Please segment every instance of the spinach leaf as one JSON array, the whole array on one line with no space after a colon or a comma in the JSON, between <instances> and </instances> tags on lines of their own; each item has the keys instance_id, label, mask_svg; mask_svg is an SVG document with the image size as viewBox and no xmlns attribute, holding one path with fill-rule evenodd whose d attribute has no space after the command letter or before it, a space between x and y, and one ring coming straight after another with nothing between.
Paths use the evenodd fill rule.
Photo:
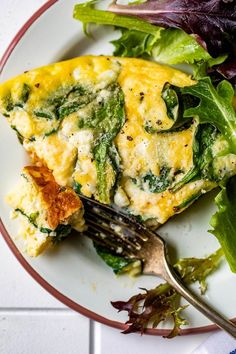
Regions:
<instances>
[{"instance_id":1,"label":"spinach leaf","mask_svg":"<svg viewBox=\"0 0 236 354\"><path fill-rule=\"evenodd\" d=\"M51 238L52 243L55 244L56 244L62 241L71 233L72 229L71 225L67 224L59 224L54 231L48 228L42 227L39 228L40 232L48 234ZM53 236L50 234L53 233Z\"/></svg>"},{"instance_id":2,"label":"spinach leaf","mask_svg":"<svg viewBox=\"0 0 236 354\"><path fill-rule=\"evenodd\" d=\"M95 95L88 89L80 85L76 84L71 86L60 88L57 90L48 98L41 103L42 108L35 110L34 113L36 117L44 118L50 120L59 120L59 121L63 119L70 114L75 112L89 103L94 99ZM60 122L57 123L60 124Z\"/></svg>"},{"instance_id":3,"label":"spinach leaf","mask_svg":"<svg viewBox=\"0 0 236 354\"><path fill-rule=\"evenodd\" d=\"M26 103L29 97L31 90L30 86L28 84L24 83L22 89L21 95L20 98L20 102Z\"/></svg>"},{"instance_id":4,"label":"spinach leaf","mask_svg":"<svg viewBox=\"0 0 236 354\"><path fill-rule=\"evenodd\" d=\"M171 84L167 83L166 83L163 88L161 96L165 103L166 104L167 112L168 117L175 121L177 120L178 116L179 102L179 98L177 92L177 90L173 89Z\"/></svg>"},{"instance_id":5,"label":"spinach leaf","mask_svg":"<svg viewBox=\"0 0 236 354\"><path fill-rule=\"evenodd\" d=\"M82 185L79 183L75 181L74 180L73 189L77 194L80 194L81 193L81 189Z\"/></svg>"},{"instance_id":6,"label":"spinach leaf","mask_svg":"<svg viewBox=\"0 0 236 354\"><path fill-rule=\"evenodd\" d=\"M219 135L218 130L213 126L209 124L203 124L198 126L195 135L193 145L193 166L190 170L182 179L172 186L171 191L175 192L180 189L186 184L191 181L201 179L205 179L213 181L219 181L220 177L215 173L213 163L214 161L212 149L214 143Z\"/></svg>"},{"instance_id":7,"label":"spinach leaf","mask_svg":"<svg viewBox=\"0 0 236 354\"><path fill-rule=\"evenodd\" d=\"M236 176L230 178L226 186L222 186L220 193L216 196L215 200L218 210L212 217L210 223L213 229L208 231L214 235L215 235L221 245L227 261L230 267L232 272L236 273L236 209Z\"/></svg>"},{"instance_id":8,"label":"spinach leaf","mask_svg":"<svg viewBox=\"0 0 236 354\"><path fill-rule=\"evenodd\" d=\"M59 224L54 231L46 227L39 227L37 223L37 219L39 215L39 212L35 212L28 215L21 209L20 208L16 208L15 211L18 212L28 219L29 223L31 224L37 229L41 232L44 233L48 234L48 236L50 236L53 243L58 243L65 239L70 233L71 233L72 229L71 225L67 224ZM50 234L55 232L55 236L51 236Z\"/></svg>"},{"instance_id":9,"label":"spinach leaf","mask_svg":"<svg viewBox=\"0 0 236 354\"><path fill-rule=\"evenodd\" d=\"M113 254L107 249L101 246L94 242L94 246L97 253L108 266L112 268L115 274L120 274L125 271L125 269L126 267L134 262L134 260L122 257L122 256L115 255Z\"/></svg>"},{"instance_id":10,"label":"spinach leaf","mask_svg":"<svg viewBox=\"0 0 236 354\"><path fill-rule=\"evenodd\" d=\"M60 223L54 231L55 233L56 231L56 236L54 236L51 238L53 243L58 243L62 241L67 237L68 237L72 230L72 229L71 225L67 224L68 225L61 224Z\"/></svg>"},{"instance_id":11,"label":"spinach leaf","mask_svg":"<svg viewBox=\"0 0 236 354\"><path fill-rule=\"evenodd\" d=\"M22 209L18 208L16 208L15 211L20 213L20 214L24 216L28 219L29 223L31 223L35 228L39 228L38 227L36 223L36 220L39 214L38 213L38 212L30 214L31 215L27 215Z\"/></svg>"},{"instance_id":12,"label":"spinach leaf","mask_svg":"<svg viewBox=\"0 0 236 354\"><path fill-rule=\"evenodd\" d=\"M202 191L199 191L199 192L192 195L181 203L181 204L178 205L173 207L173 208L175 212L179 212L188 207L194 202L203 194Z\"/></svg>"},{"instance_id":13,"label":"spinach leaf","mask_svg":"<svg viewBox=\"0 0 236 354\"><path fill-rule=\"evenodd\" d=\"M163 166L160 170L160 175L154 175L151 171L145 175L136 179L132 179L138 187L143 190L147 190L147 189L152 193L160 193L164 191L169 187L173 180L173 179L170 175L170 170L172 170L168 167Z\"/></svg>"},{"instance_id":14,"label":"spinach leaf","mask_svg":"<svg viewBox=\"0 0 236 354\"><path fill-rule=\"evenodd\" d=\"M5 110L6 117L7 116L9 116L6 112L9 112L13 110L14 108L14 104L11 94L9 93L10 94L6 95L3 101L3 107Z\"/></svg>"},{"instance_id":15,"label":"spinach leaf","mask_svg":"<svg viewBox=\"0 0 236 354\"><path fill-rule=\"evenodd\" d=\"M108 88L109 94L107 98L94 105L93 108L92 114L85 119L80 121L79 126L81 128L92 128L96 138L94 144L93 152L96 163L98 186L98 193L99 201L108 204L110 203L110 192L116 181L117 175L117 170L114 161L114 150L115 148L113 142L114 139L121 129L125 121L124 96L122 89L116 82Z\"/></svg>"},{"instance_id":16,"label":"spinach leaf","mask_svg":"<svg viewBox=\"0 0 236 354\"><path fill-rule=\"evenodd\" d=\"M17 109L18 107L23 108L29 97L31 90L30 86L28 84L24 83L23 84L18 90L17 93L17 98L14 99L14 101L12 95L10 92L3 98L2 107L2 114L7 117L9 117L8 111L9 112L11 112L15 108Z\"/></svg>"},{"instance_id":17,"label":"spinach leaf","mask_svg":"<svg viewBox=\"0 0 236 354\"><path fill-rule=\"evenodd\" d=\"M16 127L17 126L11 125L11 128L16 132L18 140L20 143L22 145L24 141L24 137L22 135L18 130Z\"/></svg>"}]
</instances>

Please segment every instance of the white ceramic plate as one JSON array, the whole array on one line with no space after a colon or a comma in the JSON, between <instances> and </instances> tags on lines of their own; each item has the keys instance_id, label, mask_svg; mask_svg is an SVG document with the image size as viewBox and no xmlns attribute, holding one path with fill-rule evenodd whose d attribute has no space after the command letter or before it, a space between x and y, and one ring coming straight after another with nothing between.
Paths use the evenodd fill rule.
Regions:
<instances>
[{"instance_id":1,"label":"white ceramic plate","mask_svg":"<svg viewBox=\"0 0 236 354\"><path fill-rule=\"evenodd\" d=\"M125 276L117 278L109 268L99 259L90 243L75 237L64 242L55 250L35 259L31 259L22 253L13 239L17 232L17 224L9 219L9 209L4 200L4 196L18 180L21 169L26 163L26 156L14 133L9 127L2 116L0 122L0 164L1 168L0 179L0 209L2 220L1 230L8 244L18 259L28 272L45 288L60 300L77 311L89 317L111 326L124 329L124 323L127 319L126 314L118 314L109 302L113 300L126 300L131 296L139 292L139 287L151 289L161 281L155 277L140 277L135 279ZM87 38L83 33L81 24L72 18L73 5L80 1L72 0L50 0L31 18L17 35L6 52L0 64L1 82L26 70L54 62L86 54L112 54L112 47L108 42L116 35L112 29L107 28L96 31L94 40ZM176 257L203 257L216 250L219 246L215 238L207 232L209 227L208 223L214 210L213 202L213 193L202 198L184 213L174 218L166 225L160 229L160 234L167 239L171 247L176 250ZM209 286L205 299L231 319L236 314L235 301L236 296L235 277L229 270L227 265L223 264L219 271L208 278ZM189 325L181 333L206 331L214 329L206 318L190 306L185 312L185 316L189 321ZM148 331L154 334L166 334L165 329L170 328L170 324L165 324L157 330Z\"/></svg>"}]
</instances>

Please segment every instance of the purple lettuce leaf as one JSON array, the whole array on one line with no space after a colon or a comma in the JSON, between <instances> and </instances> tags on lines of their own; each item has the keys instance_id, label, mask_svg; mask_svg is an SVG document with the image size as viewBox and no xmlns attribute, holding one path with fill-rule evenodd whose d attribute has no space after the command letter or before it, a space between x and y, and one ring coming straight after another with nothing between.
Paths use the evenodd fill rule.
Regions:
<instances>
[{"instance_id":1,"label":"purple lettuce leaf","mask_svg":"<svg viewBox=\"0 0 236 354\"><path fill-rule=\"evenodd\" d=\"M210 54L214 57L227 53L231 56L235 56L236 50L236 0L178 0L151 0L139 5L130 5L126 6L113 4L108 9L113 12L139 17L153 24L164 27L172 27L182 29L189 34L193 34L203 46L206 46Z\"/></svg>"}]
</instances>

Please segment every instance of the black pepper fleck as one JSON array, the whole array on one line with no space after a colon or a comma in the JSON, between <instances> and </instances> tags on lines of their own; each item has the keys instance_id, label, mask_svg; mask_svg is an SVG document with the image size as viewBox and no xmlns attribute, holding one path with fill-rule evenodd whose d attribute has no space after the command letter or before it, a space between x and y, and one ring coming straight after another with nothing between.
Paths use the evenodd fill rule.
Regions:
<instances>
[{"instance_id":1,"label":"black pepper fleck","mask_svg":"<svg viewBox=\"0 0 236 354\"><path fill-rule=\"evenodd\" d=\"M157 125L162 125L162 121L159 119L156 121Z\"/></svg>"},{"instance_id":2,"label":"black pepper fleck","mask_svg":"<svg viewBox=\"0 0 236 354\"><path fill-rule=\"evenodd\" d=\"M189 144L185 144L184 147L187 147L188 145Z\"/></svg>"},{"instance_id":3,"label":"black pepper fleck","mask_svg":"<svg viewBox=\"0 0 236 354\"><path fill-rule=\"evenodd\" d=\"M39 88L40 84L41 83L36 83L35 86L37 88Z\"/></svg>"},{"instance_id":4,"label":"black pepper fleck","mask_svg":"<svg viewBox=\"0 0 236 354\"><path fill-rule=\"evenodd\" d=\"M141 96L140 98L140 102L142 102L144 98L144 96Z\"/></svg>"},{"instance_id":5,"label":"black pepper fleck","mask_svg":"<svg viewBox=\"0 0 236 354\"><path fill-rule=\"evenodd\" d=\"M127 140L132 141L134 139L130 136L127 136Z\"/></svg>"}]
</instances>

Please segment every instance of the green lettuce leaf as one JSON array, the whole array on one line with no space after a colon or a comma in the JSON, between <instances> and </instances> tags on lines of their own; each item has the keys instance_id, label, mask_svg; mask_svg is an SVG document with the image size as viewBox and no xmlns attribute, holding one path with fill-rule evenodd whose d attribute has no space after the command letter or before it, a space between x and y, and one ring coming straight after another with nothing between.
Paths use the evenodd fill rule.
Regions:
<instances>
[{"instance_id":1,"label":"green lettuce leaf","mask_svg":"<svg viewBox=\"0 0 236 354\"><path fill-rule=\"evenodd\" d=\"M236 175L228 181L227 185L222 187L222 189L215 199L215 202L219 210L212 216L210 223L213 229L209 231L211 233L216 236L224 252L227 261L230 267L232 272L236 273Z\"/></svg>"},{"instance_id":2,"label":"green lettuce leaf","mask_svg":"<svg viewBox=\"0 0 236 354\"><path fill-rule=\"evenodd\" d=\"M219 57L215 59L199 44L194 36L189 35L181 29L171 28L166 29L151 24L145 21L135 17L114 14L108 11L98 10L93 8L93 1L86 3L75 5L74 10L73 17L83 23L85 27L90 23L105 25L112 25L123 30L120 38L111 42L115 47L113 55L127 57L140 57L145 58L150 57L158 62L172 65L183 63L193 64L207 62L209 67L223 62L227 56Z\"/></svg>"},{"instance_id":3,"label":"green lettuce leaf","mask_svg":"<svg viewBox=\"0 0 236 354\"><path fill-rule=\"evenodd\" d=\"M131 30L123 30L122 35L119 39L112 42L115 47L114 55L122 56L139 57L145 58L149 57L160 63L170 64L171 65L183 63L193 64L197 62L208 61L214 66L215 60L210 55L202 46L198 44L194 37L191 36L179 29L163 29L160 34L160 38L156 38L149 33ZM222 61L226 58L222 57Z\"/></svg>"},{"instance_id":4,"label":"green lettuce leaf","mask_svg":"<svg viewBox=\"0 0 236 354\"><path fill-rule=\"evenodd\" d=\"M88 2L81 4L75 4L73 14L74 19L81 21L85 25L92 23L103 25L110 25L122 28L130 29L131 30L135 30L147 33L152 34L156 37L159 37L161 32L162 28L157 26L152 25L145 21L134 17L117 15L107 11L99 10L93 8L94 2Z\"/></svg>"}]
</instances>

